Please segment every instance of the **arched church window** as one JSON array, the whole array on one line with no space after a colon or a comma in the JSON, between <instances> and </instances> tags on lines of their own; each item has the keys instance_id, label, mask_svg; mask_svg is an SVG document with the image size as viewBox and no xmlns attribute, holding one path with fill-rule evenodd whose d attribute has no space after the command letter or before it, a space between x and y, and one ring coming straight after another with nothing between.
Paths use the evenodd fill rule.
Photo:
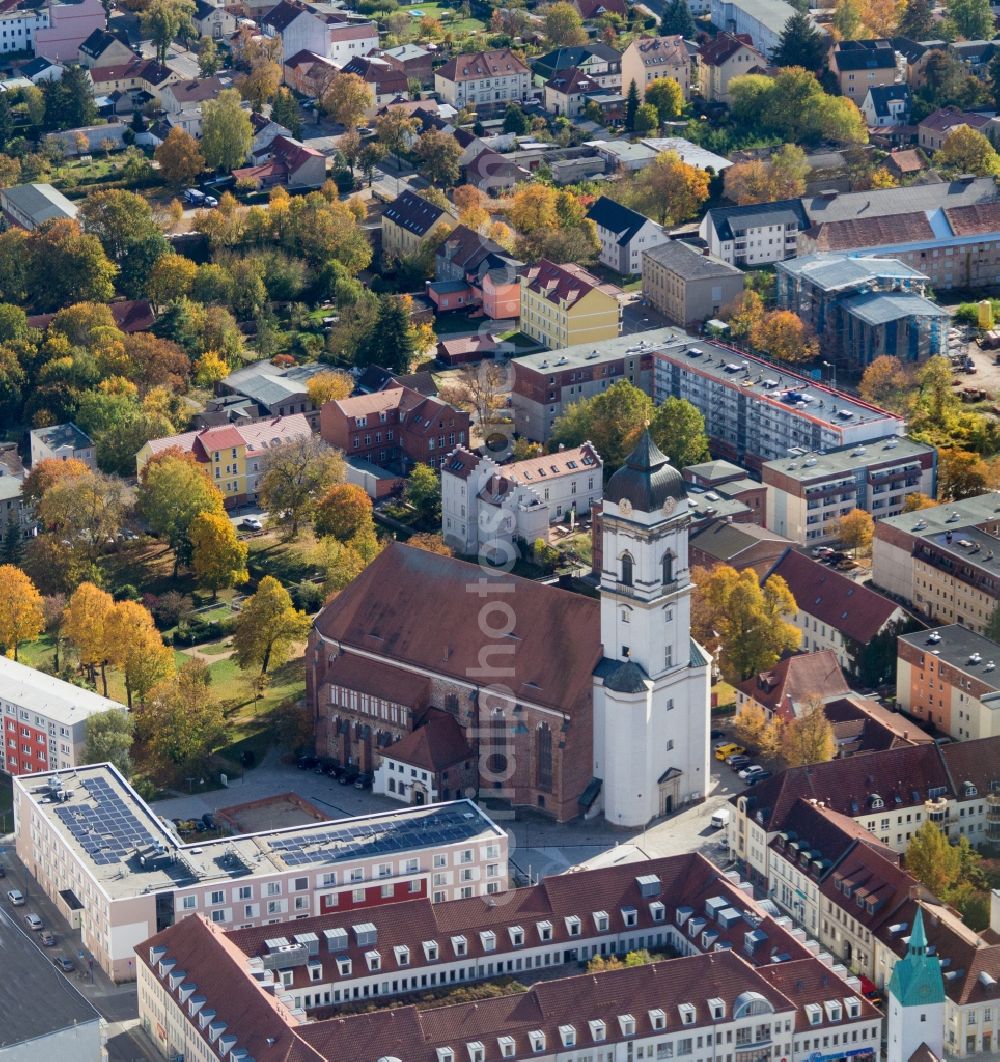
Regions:
<instances>
[{"instance_id":1,"label":"arched church window","mask_svg":"<svg viewBox=\"0 0 1000 1062\"><path fill-rule=\"evenodd\" d=\"M633 586L633 578L634 560L627 551L621 558L621 583L626 586Z\"/></svg>"},{"instance_id":2,"label":"arched church window","mask_svg":"<svg viewBox=\"0 0 1000 1062\"><path fill-rule=\"evenodd\" d=\"M671 584L674 580L674 555L669 551L664 554L661 562L662 566L662 581L664 585Z\"/></svg>"},{"instance_id":3,"label":"arched church window","mask_svg":"<svg viewBox=\"0 0 1000 1062\"><path fill-rule=\"evenodd\" d=\"M537 787L544 790L551 790L553 782L552 731L547 724L543 723L536 730L537 766Z\"/></svg>"}]
</instances>

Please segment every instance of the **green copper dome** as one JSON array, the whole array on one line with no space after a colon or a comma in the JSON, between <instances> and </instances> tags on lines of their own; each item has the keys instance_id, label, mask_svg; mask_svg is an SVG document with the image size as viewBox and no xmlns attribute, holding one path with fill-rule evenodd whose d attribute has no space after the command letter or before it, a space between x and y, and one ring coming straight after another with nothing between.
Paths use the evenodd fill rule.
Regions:
<instances>
[{"instance_id":1,"label":"green copper dome","mask_svg":"<svg viewBox=\"0 0 1000 1062\"><path fill-rule=\"evenodd\" d=\"M916 1007L942 1003L945 997L940 964L937 957L928 953L928 946L923 922L922 909L918 907L907 949L906 955L895 963L889 985L889 992L904 1007Z\"/></svg>"}]
</instances>

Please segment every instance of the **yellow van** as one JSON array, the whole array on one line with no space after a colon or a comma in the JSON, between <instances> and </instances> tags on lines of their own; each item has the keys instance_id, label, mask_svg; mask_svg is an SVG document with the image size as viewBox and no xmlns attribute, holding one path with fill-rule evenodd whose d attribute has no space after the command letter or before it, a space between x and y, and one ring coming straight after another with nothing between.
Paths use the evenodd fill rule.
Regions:
<instances>
[{"instance_id":1,"label":"yellow van","mask_svg":"<svg viewBox=\"0 0 1000 1062\"><path fill-rule=\"evenodd\" d=\"M729 757L735 755L740 755L744 754L746 750L742 747L734 743L726 743L715 748L715 758L719 761L724 761Z\"/></svg>"}]
</instances>

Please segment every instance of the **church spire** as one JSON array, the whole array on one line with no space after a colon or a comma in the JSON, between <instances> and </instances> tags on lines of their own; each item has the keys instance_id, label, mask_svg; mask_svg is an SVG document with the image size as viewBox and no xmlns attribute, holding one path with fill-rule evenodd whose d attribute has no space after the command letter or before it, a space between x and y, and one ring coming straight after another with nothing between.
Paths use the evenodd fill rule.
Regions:
<instances>
[{"instance_id":1,"label":"church spire","mask_svg":"<svg viewBox=\"0 0 1000 1062\"><path fill-rule=\"evenodd\" d=\"M902 1007L917 1007L943 1002L945 997L940 963L937 957L930 954L924 926L922 910L918 905L907 949L907 954L895 963L890 981L889 991Z\"/></svg>"}]
</instances>

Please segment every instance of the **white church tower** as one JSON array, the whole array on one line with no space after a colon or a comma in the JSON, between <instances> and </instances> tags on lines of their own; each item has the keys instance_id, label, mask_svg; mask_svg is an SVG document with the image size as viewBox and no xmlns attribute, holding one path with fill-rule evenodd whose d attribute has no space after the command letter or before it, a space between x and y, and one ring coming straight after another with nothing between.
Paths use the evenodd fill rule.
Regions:
<instances>
[{"instance_id":1,"label":"white church tower","mask_svg":"<svg viewBox=\"0 0 1000 1062\"><path fill-rule=\"evenodd\" d=\"M896 961L889 983L888 992L886 1062L908 1062L912 1059L942 1058L945 1020L945 996L940 960L930 953L923 922L922 909L918 906L905 956Z\"/></svg>"},{"instance_id":2,"label":"white church tower","mask_svg":"<svg viewBox=\"0 0 1000 1062\"><path fill-rule=\"evenodd\" d=\"M594 776L602 780L603 813L609 824L636 827L706 795L709 783L710 673L709 656L690 636L691 594L688 547L690 517L684 480L653 443L648 430L626 462L611 478L605 490L603 506L603 556L601 578L601 630L604 658L594 674Z\"/></svg>"}]
</instances>

